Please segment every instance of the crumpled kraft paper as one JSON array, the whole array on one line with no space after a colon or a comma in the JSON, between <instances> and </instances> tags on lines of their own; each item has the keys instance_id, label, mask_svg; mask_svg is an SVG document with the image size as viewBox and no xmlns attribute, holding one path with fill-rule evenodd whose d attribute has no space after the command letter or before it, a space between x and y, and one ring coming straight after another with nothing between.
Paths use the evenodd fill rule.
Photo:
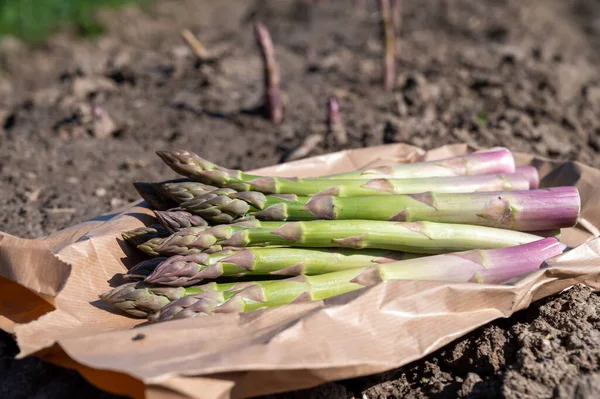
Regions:
<instances>
[{"instance_id":1,"label":"crumpled kraft paper","mask_svg":"<svg viewBox=\"0 0 600 399\"><path fill-rule=\"evenodd\" d=\"M548 267L530 274L511 285L452 284L427 281L392 281L320 302L304 303L241 314L226 314L148 325L142 320L126 316L100 301L97 296L120 282L122 273L142 259L140 253L121 242L120 232L153 223L152 213L141 201L117 213L102 216L39 239L27 240L0 233L0 327L15 334L21 351L20 357L34 354L62 366L75 368L90 381L105 390L137 398L215 398L246 397L311 387L328 381L376 373L401 366L424 356L485 323L525 308L533 301L581 283L595 290L600 290L600 242L597 238L600 225L600 171L575 162L555 162L523 154L515 154L519 165L534 164L543 176L542 186L575 185L580 191L582 202L582 221L575 228L563 229L561 240L573 249L548 261ZM285 176L314 176L394 163L438 159L475 150L463 144L442 147L428 152L414 146L396 144L324 155L253 171L258 174Z\"/></svg>"}]
</instances>

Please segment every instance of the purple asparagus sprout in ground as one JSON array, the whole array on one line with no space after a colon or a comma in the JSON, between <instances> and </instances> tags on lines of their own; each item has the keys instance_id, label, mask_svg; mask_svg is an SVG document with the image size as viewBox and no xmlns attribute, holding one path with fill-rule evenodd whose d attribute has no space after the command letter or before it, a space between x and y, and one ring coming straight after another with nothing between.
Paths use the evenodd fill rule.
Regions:
<instances>
[{"instance_id":1,"label":"purple asparagus sprout in ground","mask_svg":"<svg viewBox=\"0 0 600 399\"><path fill-rule=\"evenodd\" d=\"M384 74L383 82L385 90L392 90L395 82L395 37L394 26L391 14L390 0L378 0L381 18L381 21L383 33L383 46L384 50L383 67L383 76Z\"/></svg>"},{"instance_id":2,"label":"purple asparagus sprout in ground","mask_svg":"<svg viewBox=\"0 0 600 399\"><path fill-rule=\"evenodd\" d=\"M347 134L344 127L342 122L340 113L339 104L335 96L333 96L328 100L327 107L327 121L329 132L335 139L338 145L343 145L347 144L348 140Z\"/></svg>"},{"instance_id":3,"label":"purple asparagus sprout in ground","mask_svg":"<svg viewBox=\"0 0 600 399\"><path fill-rule=\"evenodd\" d=\"M257 22L254 27L255 37L263 58L264 74L265 96L265 104L269 118L272 122L277 124L281 122L283 117L282 105L280 89L280 74L279 67L275 59L275 55L271 37L266 27L261 22Z\"/></svg>"}]
</instances>

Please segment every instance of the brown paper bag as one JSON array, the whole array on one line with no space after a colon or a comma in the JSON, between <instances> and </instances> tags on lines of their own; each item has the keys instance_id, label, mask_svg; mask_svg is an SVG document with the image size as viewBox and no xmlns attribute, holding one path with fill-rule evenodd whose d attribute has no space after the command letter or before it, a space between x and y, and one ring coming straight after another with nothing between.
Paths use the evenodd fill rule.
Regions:
<instances>
[{"instance_id":1,"label":"brown paper bag","mask_svg":"<svg viewBox=\"0 0 600 399\"><path fill-rule=\"evenodd\" d=\"M553 162L523 154L515 154L519 165L534 164L540 171L543 186L574 185L580 190L582 202L582 221L577 227L563 230L561 241L575 248L549 261L549 267L530 274L512 285L451 284L425 281L392 281L320 302L304 303L240 314L226 314L148 325L142 320L126 316L99 300L98 296L119 282L119 276L141 259L139 254L120 240L119 232L153 223L152 212L138 203L114 214L102 216L39 239L27 240L0 233L0 328L15 333L21 352L18 357L34 354L60 365L75 368L93 383L105 390L138 398L217 398L244 397L306 388L328 381L370 374L398 367L420 358L491 320L508 316L535 301L581 282L597 291L600 286L600 241L596 239L600 222L600 206L595 199L600 197L600 171L575 162ZM314 176L394 163L437 159L473 151L465 145L446 146L428 152L409 145L398 144L329 154L253 171L257 174L285 176Z\"/></svg>"}]
</instances>

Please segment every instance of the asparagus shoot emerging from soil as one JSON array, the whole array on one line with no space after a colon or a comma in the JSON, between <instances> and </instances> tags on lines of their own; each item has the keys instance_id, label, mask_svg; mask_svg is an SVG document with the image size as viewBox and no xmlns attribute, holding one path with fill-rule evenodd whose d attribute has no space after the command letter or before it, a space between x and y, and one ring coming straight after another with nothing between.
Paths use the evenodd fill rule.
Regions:
<instances>
[{"instance_id":1,"label":"asparagus shoot emerging from soil","mask_svg":"<svg viewBox=\"0 0 600 399\"><path fill-rule=\"evenodd\" d=\"M511 174L516 172L514 158L511 152L505 148L498 148L487 151L478 152L431 161L391 165L325 176L324 178L339 179L370 178L393 178L402 179L409 178L442 177L495 174ZM524 170L519 173L526 173ZM527 176L532 172L528 171Z\"/></svg>"},{"instance_id":2,"label":"asparagus shoot emerging from soil","mask_svg":"<svg viewBox=\"0 0 600 399\"><path fill-rule=\"evenodd\" d=\"M189 151L159 151L157 153L167 165L177 172L195 180L199 180L206 184L232 188L239 191L259 191L265 193L292 194L308 196L319 195L352 196L404 194L414 194L428 191L445 192L465 192L519 190L525 190L529 188L529 182L524 176L519 174L437 177L414 179L387 179L381 178L341 179L321 179L313 178L309 179L270 177L264 177L247 174L239 170L230 170L214 164Z\"/></svg>"},{"instance_id":3,"label":"asparagus shoot emerging from soil","mask_svg":"<svg viewBox=\"0 0 600 399\"><path fill-rule=\"evenodd\" d=\"M213 279L223 276L266 275L272 275L293 276L302 274L311 275L321 274L348 269L418 257L422 255L391 251L375 250L291 248L268 248L259 248L231 249L212 254L203 253L181 256L173 256L160 263L146 279L147 283L175 286L185 286L197 284L205 279Z\"/></svg>"},{"instance_id":4,"label":"asparagus shoot emerging from soil","mask_svg":"<svg viewBox=\"0 0 600 399\"><path fill-rule=\"evenodd\" d=\"M327 121L329 133L333 136L337 144L342 146L347 144L348 140L347 134L343 125L341 118L338 100L333 96L328 100L327 107Z\"/></svg>"},{"instance_id":5,"label":"asparagus shoot emerging from soil","mask_svg":"<svg viewBox=\"0 0 600 399\"><path fill-rule=\"evenodd\" d=\"M409 222L424 221L465 224L494 227L523 231L552 230L574 226L577 222L580 211L580 198L577 188L570 186L547 189L499 192L462 193L455 194L430 192L406 195L341 197L323 195L311 197L304 197L292 195L265 195L259 192L238 192L232 189L220 189L181 204L180 207L216 223L227 223L241 217L251 216L261 220L286 221L319 220L348 220L352 219Z\"/></svg>"},{"instance_id":6,"label":"asparagus shoot emerging from soil","mask_svg":"<svg viewBox=\"0 0 600 399\"><path fill-rule=\"evenodd\" d=\"M390 4L390 0L378 0L381 18L383 45L384 50L383 65L384 76L383 80L384 88L388 91L393 88L395 79L395 40L394 23L392 17L392 12Z\"/></svg>"},{"instance_id":7,"label":"asparagus shoot emerging from soil","mask_svg":"<svg viewBox=\"0 0 600 399\"><path fill-rule=\"evenodd\" d=\"M171 210L169 211L154 211L156 218L169 233L174 233L185 228L201 226L208 226L208 223L201 217L182 210Z\"/></svg>"},{"instance_id":8,"label":"asparagus shoot emerging from soil","mask_svg":"<svg viewBox=\"0 0 600 399\"><path fill-rule=\"evenodd\" d=\"M164 239L160 245L154 248L154 252L164 255L180 255L199 252L216 244L225 247L282 246L322 248L327 247L384 249L414 253L435 254L474 249L487 249L512 246L535 241L541 237L522 232L479 226L425 222L398 222L355 220L316 220L304 222L261 222L261 228L247 228L229 225L219 225L197 233L184 230Z\"/></svg>"},{"instance_id":9,"label":"asparagus shoot emerging from soil","mask_svg":"<svg viewBox=\"0 0 600 399\"><path fill-rule=\"evenodd\" d=\"M254 26L255 37L263 59L265 94L265 103L270 120L274 123L278 124L282 121L283 115L280 88L280 74L279 67L275 58L275 54L270 34L265 26L261 22L257 22Z\"/></svg>"},{"instance_id":10,"label":"asparagus shoot emerging from soil","mask_svg":"<svg viewBox=\"0 0 600 399\"><path fill-rule=\"evenodd\" d=\"M539 186L539 174L536 168L532 166L522 166L515 168L515 173L521 174L527 178L529 182L530 189L537 189Z\"/></svg>"},{"instance_id":11,"label":"asparagus shoot emerging from soil","mask_svg":"<svg viewBox=\"0 0 600 399\"><path fill-rule=\"evenodd\" d=\"M264 281L244 283L245 287L232 290L216 289L208 295L204 293L185 295L171 302L149 317L150 321L155 322L220 313L236 313L300 302L321 300L391 280L427 280L451 282L470 282L492 284L499 284L526 273L536 270L548 259L562 253L561 244L555 238L547 238L522 245L498 249L468 251L373 265L363 268L350 269L313 276L300 276L288 279L275 281ZM135 308L135 305L128 305L127 309Z\"/></svg>"}]
</instances>

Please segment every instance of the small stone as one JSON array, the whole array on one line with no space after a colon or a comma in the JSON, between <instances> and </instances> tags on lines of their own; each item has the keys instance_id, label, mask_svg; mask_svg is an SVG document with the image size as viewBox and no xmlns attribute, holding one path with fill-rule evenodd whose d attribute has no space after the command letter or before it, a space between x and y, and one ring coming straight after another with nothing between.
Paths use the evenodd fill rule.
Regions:
<instances>
[{"instance_id":1,"label":"small stone","mask_svg":"<svg viewBox=\"0 0 600 399\"><path fill-rule=\"evenodd\" d=\"M141 159L134 159L128 158L121 164L121 168L123 169L144 168L148 166L148 161Z\"/></svg>"},{"instance_id":2,"label":"small stone","mask_svg":"<svg viewBox=\"0 0 600 399\"><path fill-rule=\"evenodd\" d=\"M118 198L114 197L116 198L112 198L110 202L111 208L114 209L124 205L125 203L126 202L122 199Z\"/></svg>"},{"instance_id":3,"label":"small stone","mask_svg":"<svg viewBox=\"0 0 600 399\"><path fill-rule=\"evenodd\" d=\"M43 189L39 188L29 193L28 196L27 201L29 202L33 202L37 201L42 190Z\"/></svg>"},{"instance_id":4,"label":"small stone","mask_svg":"<svg viewBox=\"0 0 600 399\"><path fill-rule=\"evenodd\" d=\"M107 193L106 189L101 187L102 188L97 188L94 193L97 197L102 197L106 195Z\"/></svg>"},{"instance_id":5,"label":"small stone","mask_svg":"<svg viewBox=\"0 0 600 399\"><path fill-rule=\"evenodd\" d=\"M399 117L404 117L408 116L408 108L404 99L402 95L399 94L395 96L396 106L396 111Z\"/></svg>"},{"instance_id":6,"label":"small stone","mask_svg":"<svg viewBox=\"0 0 600 399\"><path fill-rule=\"evenodd\" d=\"M92 132L94 136L100 139L106 138L110 136L118 130L118 128L116 124L110 116L105 112L100 110L100 112L98 107L94 107L92 113L94 117L92 124Z\"/></svg>"},{"instance_id":7,"label":"small stone","mask_svg":"<svg viewBox=\"0 0 600 399\"><path fill-rule=\"evenodd\" d=\"M77 177L69 177L65 180L70 184L78 184L79 181Z\"/></svg>"}]
</instances>

